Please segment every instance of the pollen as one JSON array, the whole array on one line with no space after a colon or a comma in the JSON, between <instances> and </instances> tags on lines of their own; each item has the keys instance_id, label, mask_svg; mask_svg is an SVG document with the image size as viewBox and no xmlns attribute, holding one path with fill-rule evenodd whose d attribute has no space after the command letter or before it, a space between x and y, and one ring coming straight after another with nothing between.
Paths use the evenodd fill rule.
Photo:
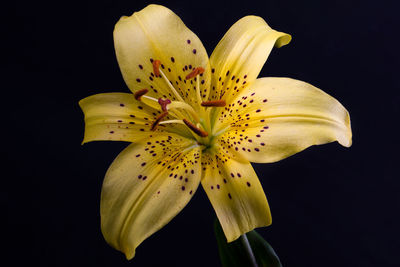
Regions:
<instances>
[{"instance_id":1,"label":"pollen","mask_svg":"<svg viewBox=\"0 0 400 267\"><path fill-rule=\"evenodd\" d=\"M207 137L208 135L208 133L195 126L195 125L186 119L183 119L183 121L193 132L202 137Z\"/></svg>"},{"instance_id":2,"label":"pollen","mask_svg":"<svg viewBox=\"0 0 400 267\"><path fill-rule=\"evenodd\" d=\"M161 64L160 60L155 60L152 62L153 66L153 71L156 77L160 77L161 76L160 73L159 69L161 65Z\"/></svg>"},{"instance_id":3,"label":"pollen","mask_svg":"<svg viewBox=\"0 0 400 267\"><path fill-rule=\"evenodd\" d=\"M143 89L136 91L134 94L134 96L136 100L140 100L142 99L140 98L148 92L148 89Z\"/></svg>"},{"instance_id":4,"label":"pollen","mask_svg":"<svg viewBox=\"0 0 400 267\"><path fill-rule=\"evenodd\" d=\"M208 107L224 107L226 104L225 100L214 100L210 101L205 101L201 103L201 106Z\"/></svg>"},{"instance_id":5,"label":"pollen","mask_svg":"<svg viewBox=\"0 0 400 267\"><path fill-rule=\"evenodd\" d=\"M151 130L154 131L160 122L164 117L168 115L168 111L164 111L163 113L159 114L156 118L156 119L153 123L151 127Z\"/></svg>"},{"instance_id":6,"label":"pollen","mask_svg":"<svg viewBox=\"0 0 400 267\"><path fill-rule=\"evenodd\" d=\"M199 75L205 72L204 68L200 67L196 67L198 68L194 68L192 72L188 74L185 78L187 80L191 79L197 76L198 75Z\"/></svg>"}]
</instances>

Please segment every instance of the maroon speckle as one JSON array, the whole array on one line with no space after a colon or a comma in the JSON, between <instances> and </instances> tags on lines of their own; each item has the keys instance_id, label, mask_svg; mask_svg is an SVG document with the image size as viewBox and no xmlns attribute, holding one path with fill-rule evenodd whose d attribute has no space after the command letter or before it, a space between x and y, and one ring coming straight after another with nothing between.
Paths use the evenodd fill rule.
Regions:
<instances>
[{"instance_id":1,"label":"maroon speckle","mask_svg":"<svg viewBox=\"0 0 400 267\"><path fill-rule=\"evenodd\" d=\"M147 179L147 176L144 176L142 180L143 180L143 181Z\"/></svg>"},{"instance_id":2,"label":"maroon speckle","mask_svg":"<svg viewBox=\"0 0 400 267\"><path fill-rule=\"evenodd\" d=\"M231 200L232 198L232 197L230 193L228 193L228 196Z\"/></svg>"},{"instance_id":3,"label":"maroon speckle","mask_svg":"<svg viewBox=\"0 0 400 267\"><path fill-rule=\"evenodd\" d=\"M126 106L122 103L119 105L122 107Z\"/></svg>"},{"instance_id":4,"label":"maroon speckle","mask_svg":"<svg viewBox=\"0 0 400 267\"><path fill-rule=\"evenodd\" d=\"M141 81L138 77L136 80L137 82L141 82Z\"/></svg>"},{"instance_id":5,"label":"maroon speckle","mask_svg":"<svg viewBox=\"0 0 400 267\"><path fill-rule=\"evenodd\" d=\"M265 143L260 143L261 146L265 146Z\"/></svg>"},{"instance_id":6,"label":"maroon speckle","mask_svg":"<svg viewBox=\"0 0 400 267\"><path fill-rule=\"evenodd\" d=\"M171 57L171 61L174 62L175 62L175 61L174 57Z\"/></svg>"},{"instance_id":7,"label":"maroon speckle","mask_svg":"<svg viewBox=\"0 0 400 267\"><path fill-rule=\"evenodd\" d=\"M217 189L220 189L220 185L218 183L217 185Z\"/></svg>"},{"instance_id":8,"label":"maroon speckle","mask_svg":"<svg viewBox=\"0 0 400 267\"><path fill-rule=\"evenodd\" d=\"M267 99L264 99L263 101L264 103L267 102Z\"/></svg>"},{"instance_id":9,"label":"maroon speckle","mask_svg":"<svg viewBox=\"0 0 400 267\"><path fill-rule=\"evenodd\" d=\"M190 44L191 42L190 38L189 40L188 38L187 43Z\"/></svg>"},{"instance_id":10,"label":"maroon speckle","mask_svg":"<svg viewBox=\"0 0 400 267\"><path fill-rule=\"evenodd\" d=\"M213 67L211 71L213 74L215 71L215 69Z\"/></svg>"},{"instance_id":11,"label":"maroon speckle","mask_svg":"<svg viewBox=\"0 0 400 267\"><path fill-rule=\"evenodd\" d=\"M257 113L261 111L262 110L258 109L256 111Z\"/></svg>"},{"instance_id":12,"label":"maroon speckle","mask_svg":"<svg viewBox=\"0 0 400 267\"><path fill-rule=\"evenodd\" d=\"M145 166L146 164L144 161L141 165L141 166Z\"/></svg>"},{"instance_id":13,"label":"maroon speckle","mask_svg":"<svg viewBox=\"0 0 400 267\"><path fill-rule=\"evenodd\" d=\"M211 190L215 187L211 186Z\"/></svg>"},{"instance_id":14,"label":"maroon speckle","mask_svg":"<svg viewBox=\"0 0 400 267\"><path fill-rule=\"evenodd\" d=\"M138 174L138 179L141 179L142 177L141 173L139 176Z\"/></svg>"},{"instance_id":15,"label":"maroon speckle","mask_svg":"<svg viewBox=\"0 0 400 267\"><path fill-rule=\"evenodd\" d=\"M140 65L138 65L140 69L143 69L143 66L139 64Z\"/></svg>"},{"instance_id":16,"label":"maroon speckle","mask_svg":"<svg viewBox=\"0 0 400 267\"><path fill-rule=\"evenodd\" d=\"M247 186L250 187L252 185L248 182L247 181Z\"/></svg>"},{"instance_id":17,"label":"maroon speckle","mask_svg":"<svg viewBox=\"0 0 400 267\"><path fill-rule=\"evenodd\" d=\"M112 134L115 132L113 131L108 132L111 134Z\"/></svg>"},{"instance_id":18,"label":"maroon speckle","mask_svg":"<svg viewBox=\"0 0 400 267\"><path fill-rule=\"evenodd\" d=\"M240 172L239 174L238 172L237 175L240 179L241 175Z\"/></svg>"},{"instance_id":19,"label":"maroon speckle","mask_svg":"<svg viewBox=\"0 0 400 267\"><path fill-rule=\"evenodd\" d=\"M254 148L255 151L259 152L259 148Z\"/></svg>"},{"instance_id":20,"label":"maroon speckle","mask_svg":"<svg viewBox=\"0 0 400 267\"><path fill-rule=\"evenodd\" d=\"M183 192L185 190L185 186L183 186L181 188Z\"/></svg>"},{"instance_id":21,"label":"maroon speckle","mask_svg":"<svg viewBox=\"0 0 400 267\"><path fill-rule=\"evenodd\" d=\"M136 157L139 157L140 155L141 154L137 154Z\"/></svg>"},{"instance_id":22,"label":"maroon speckle","mask_svg":"<svg viewBox=\"0 0 400 267\"><path fill-rule=\"evenodd\" d=\"M196 54L197 50L196 52L196 49L194 49L192 50L193 54Z\"/></svg>"},{"instance_id":23,"label":"maroon speckle","mask_svg":"<svg viewBox=\"0 0 400 267\"><path fill-rule=\"evenodd\" d=\"M189 193L190 194L194 193L193 192L192 189Z\"/></svg>"},{"instance_id":24,"label":"maroon speckle","mask_svg":"<svg viewBox=\"0 0 400 267\"><path fill-rule=\"evenodd\" d=\"M244 78L245 80L247 77L247 75L245 75Z\"/></svg>"}]
</instances>

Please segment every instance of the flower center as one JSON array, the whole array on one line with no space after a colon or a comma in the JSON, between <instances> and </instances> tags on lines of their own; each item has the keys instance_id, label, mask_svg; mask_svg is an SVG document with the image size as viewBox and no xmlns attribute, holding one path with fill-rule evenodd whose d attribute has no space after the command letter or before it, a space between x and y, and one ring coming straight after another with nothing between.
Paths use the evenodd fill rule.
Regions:
<instances>
[{"instance_id":1,"label":"flower center","mask_svg":"<svg viewBox=\"0 0 400 267\"><path fill-rule=\"evenodd\" d=\"M193 137L197 142L198 144L203 145L206 149L212 147L216 136L222 134L226 130L215 132L213 132L213 117L216 113L214 109L226 106L226 104L224 100L203 101L200 91L200 76L206 71L201 67L196 67L184 78L187 80L193 79L196 83L196 105L192 106L186 102L178 92L160 67L161 63L160 60L153 60L153 71L156 77L162 77L165 82L177 100L172 102L170 99L155 98L145 95L149 91L145 89L138 90L134 95L135 99L141 101L151 107L162 110L162 113L157 116L151 126L151 130L156 130L158 125L175 124L182 124L188 127Z\"/></svg>"}]
</instances>

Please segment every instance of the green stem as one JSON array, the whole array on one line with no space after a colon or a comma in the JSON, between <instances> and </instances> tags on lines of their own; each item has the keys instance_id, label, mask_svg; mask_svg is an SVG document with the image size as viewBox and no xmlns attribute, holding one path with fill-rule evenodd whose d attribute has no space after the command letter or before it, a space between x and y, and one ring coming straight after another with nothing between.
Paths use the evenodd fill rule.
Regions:
<instances>
[{"instance_id":1,"label":"green stem","mask_svg":"<svg viewBox=\"0 0 400 267\"><path fill-rule=\"evenodd\" d=\"M248 256L251 262L253 267L258 267L258 265L256 261L256 259L253 253L252 249L248 240L246 234L242 234L240 238L242 243L246 250Z\"/></svg>"}]
</instances>

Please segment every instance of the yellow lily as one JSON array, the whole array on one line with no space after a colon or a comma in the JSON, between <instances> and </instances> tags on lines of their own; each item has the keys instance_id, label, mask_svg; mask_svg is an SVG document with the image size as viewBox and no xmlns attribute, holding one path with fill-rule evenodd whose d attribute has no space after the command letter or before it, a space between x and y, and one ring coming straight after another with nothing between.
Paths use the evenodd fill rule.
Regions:
<instances>
[{"instance_id":1,"label":"yellow lily","mask_svg":"<svg viewBox=\"0 0 400 267\"><path fill-rule=\"evenodd\" d=\"M122 17L115 26L114 40L117 59L124 79L132 93L109 93L93 95L80 101L80 105L85 115L85 133L83 143L98 140L112 140L132 142L114 161L106 173L101 194L101 226L103 234L108 243L125 254L128 259L134 258L136 247L145 239L168 223L190 200L201 182L220 222L228 242L232 241L257 227L267 226L271 224L270 210L262 187L250 162L265 163L278 161L305 149L310 146L336 141L348 148L351 144L351 131L349 114L337 100L310 84L289 78L256 78L273 47L280 47L289 43L292 36L274 30L260 17L246 16L233 25L218 44L210 58L198 37L186 27L177 15L163 6L150 5L129 17Z\"/></svg>"}]
</instances>

